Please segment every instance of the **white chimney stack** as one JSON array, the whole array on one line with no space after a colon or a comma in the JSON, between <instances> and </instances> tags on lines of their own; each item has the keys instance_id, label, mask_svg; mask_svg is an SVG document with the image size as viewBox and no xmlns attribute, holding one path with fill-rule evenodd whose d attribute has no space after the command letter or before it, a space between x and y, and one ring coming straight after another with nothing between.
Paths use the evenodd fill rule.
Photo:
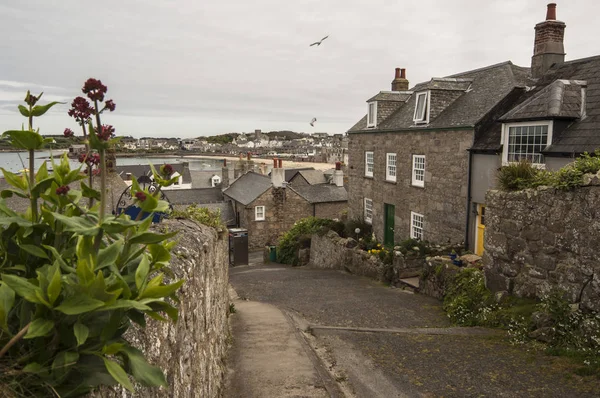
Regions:
<instances>
[{"instance_id":1,"label":"white chimney stack","mask_svg":"<svg viewBox=\"0 0 600 398\"><path fill-rule=\"evenodd\" d=\"M343 172L341 169L341 164L340 162L336 162L336 166L334 171L333 174L333 182L336 186L341 187L343 187L344 183L343 182Z\"/></svg>"},{"instance_id":2,"label":"white chimney stack","mask_svg":"<svg viewBox=\"0 0 600 398\"><path fill-rule=\"evenodd\" d=\"M273 168L271 171L271 176L272 184L274 188L280 188L284 186L285 178L285 172L283 168L282 167L282 160L280 159L273 159L274 163Z\"/></svg>"}]
</instances>

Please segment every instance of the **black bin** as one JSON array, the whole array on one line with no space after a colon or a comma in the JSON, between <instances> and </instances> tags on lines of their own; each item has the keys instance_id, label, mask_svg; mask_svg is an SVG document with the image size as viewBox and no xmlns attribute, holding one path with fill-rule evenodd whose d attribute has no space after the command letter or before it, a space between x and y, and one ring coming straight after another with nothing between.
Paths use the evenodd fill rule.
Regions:
<instances>
[{"instance_id":1,"label":"black bin","mask_svg":"<svg viewBox=\"0 0 600 398\"><path fill-rule=\"evenodd\" d=\"M248 233L247 229L239 228L233 228L229 230L229 261L231 266L246 265L248 264Z\"/></svg>"}]
</instances>

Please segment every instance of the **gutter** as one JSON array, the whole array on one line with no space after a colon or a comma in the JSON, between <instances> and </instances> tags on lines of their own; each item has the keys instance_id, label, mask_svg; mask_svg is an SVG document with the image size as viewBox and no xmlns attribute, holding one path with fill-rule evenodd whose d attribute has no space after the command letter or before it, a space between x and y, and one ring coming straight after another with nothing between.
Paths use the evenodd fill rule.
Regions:
<instances>
[{"instance_id":1,"label":"gutter","mask_svg":"<svg viewBox=\"0 0 600 398\"><path fill-rule=\"evenodd\" d=\"M471 210L470 212L471 202L472 180L472 166L473 152L469 149L468 162L468 167L467 174L468 178L467 187L466 210L466 222L465 235L464 246L465 250L469 250L469 236L470 222L470 218ZM474 145L475 137L475 133L473 136L472 146Z\"/></svg>"},{"instance_id":2,"label":"gutter","mask_svg":"<svg viewBox=\"0 0 600 398\"><path fill-rule=\"evenodd\" d=\"M473 129L476 127L473 125L463 125L465 126L447 127L422 127L402 128L380 129L376 128L374 129L364 130L348 131L347 134L367 134L380 133L399 132L397 133L428 131L455 131L469 129Z\"/></svg>"}]
</instances>

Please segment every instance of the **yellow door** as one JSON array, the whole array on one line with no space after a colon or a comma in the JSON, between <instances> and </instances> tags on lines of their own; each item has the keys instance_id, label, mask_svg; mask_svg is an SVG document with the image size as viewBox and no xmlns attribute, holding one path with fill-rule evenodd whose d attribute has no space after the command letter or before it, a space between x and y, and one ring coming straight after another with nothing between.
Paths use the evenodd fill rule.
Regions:
<instances>
[{"instance_id":1,"label":"yellow door","mask_svg":"<svg viewBox=\"0 0 600 398\"><path fill-rule=\"evenodd\" d=\"M476 251L475 253L480 256L484 253L484 242L485 220L485 206L480 204L478 206L477 224Z\"/></svg>"}]
</instances>

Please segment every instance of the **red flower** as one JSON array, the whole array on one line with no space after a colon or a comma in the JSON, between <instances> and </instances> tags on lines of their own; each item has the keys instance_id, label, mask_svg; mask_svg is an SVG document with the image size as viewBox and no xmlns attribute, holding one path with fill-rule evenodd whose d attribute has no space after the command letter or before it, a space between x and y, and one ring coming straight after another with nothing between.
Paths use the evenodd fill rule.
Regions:
<instances>
[{"instance_id":1,"label":"red flower","mask_svg":"<svg viewBox=\"0 0 600 398\"><path fill-rule=\"evenodd\" d=\"M79 153L78 160L81 164L82 163L86 162L88 155L87 153L81 153L80 155Z\"/></svg>"},{"instance_id":2,"label":"red flower","mask_svg":"<svg viewBox=\"0 0 600 398\"><path fill-rule=\"evenodd\" d=\"M111 112L113 112L115 110L116 106L112 99L105 102L105 109L107 109Z\"/></svg>"},{"instance_id":3,"label":"red flower","mask_svg":"<svg viewBox=\"0 0 600 398\"><path fill-rule=\"evenodd\" d=\"M33 106L36 104L39 98L33 95L32 95L28 92L26 96L25 101L28 105Z\"/></svg>"},{"instance_id":4,"label":"red flower","mask_svg":"<svg viewBox=\"0 0 600 398\"><path fill-rule=\"evenodd\" d=\"M147 197L145 193L141 191L137 191L135 195L136 199L137 199L141 202L145 201Z\"/></svg>"},{"instance_id":5,"label":"red flower","mask_svg":"<svg viewBox=\"0 0 600 398\"><path fill-rule=\"evenodd\" d=\"M94 169L92 172L92 175L95 176L99 176L101 174L101 170L100 168L96 168L98 169Z\"/></svg>"},{"instance_id":6,"label":"red flower","mask_svg":"<svg viewBox=\"0 0 600 398\"><path fill-rule=\"evenodd\" d=\"M111 138L113 137L115 131L112 125L102 125L101 132L97 134L98 138L103 141L107 141Z\"/></svg>"},{"instance_id":7,"label":"red flower","mask_svg":"<svg viewBox=\"0 0 600 398\"><path fill-rule=\"evenodd\" d=\"M74 136L74 132L71 130L72 129L66 128L63 133L65 137L69 138Z\"/></svg>"},{"instance_id":8,"label":"red flower","mask_svg":"<svg viewBox=\"0 0 600 398\"><path fill-rule=\"evenodd\" d=\"M86 94L92 101L104 101L104 95L107 91L107 87L101 83L101 81L93 78L89 78L85 83L81 91Z\"/></svg>"},{"instance_id":9,"label":"red flower","mask_svg":"<svg viewBox=\"0 0 600 398\"><path fill-rule=\"evenodd\" d=\"M73 107L68 111L68 115L72 117L81 124L86 122L89 118L94 112L94 109L90 105L88 101L83 97L77 96L73 101L71 105Z\"/></svg>"},{"instance_id":10,"label":"red flower","mask_svg":"<svg viewBox=\"0 0 600 398\"><path fill-rule=\"evenodd\" d=\"M161 174L163 174L163 176L170 177L173 173L173 167L169 164L164 164L164 165L160 167Z\"/></svg>"},{"instance_id":11,"label":"red flower","mask_svg":"<svg viewBox=\"0 0 600 398\"><path fill-rule=\"evenodd\" d=\"M65 195L69 192L70 188L69 186L62 186L56 189L56 194L59 195Z\"/></svg>"}]
</instances>

